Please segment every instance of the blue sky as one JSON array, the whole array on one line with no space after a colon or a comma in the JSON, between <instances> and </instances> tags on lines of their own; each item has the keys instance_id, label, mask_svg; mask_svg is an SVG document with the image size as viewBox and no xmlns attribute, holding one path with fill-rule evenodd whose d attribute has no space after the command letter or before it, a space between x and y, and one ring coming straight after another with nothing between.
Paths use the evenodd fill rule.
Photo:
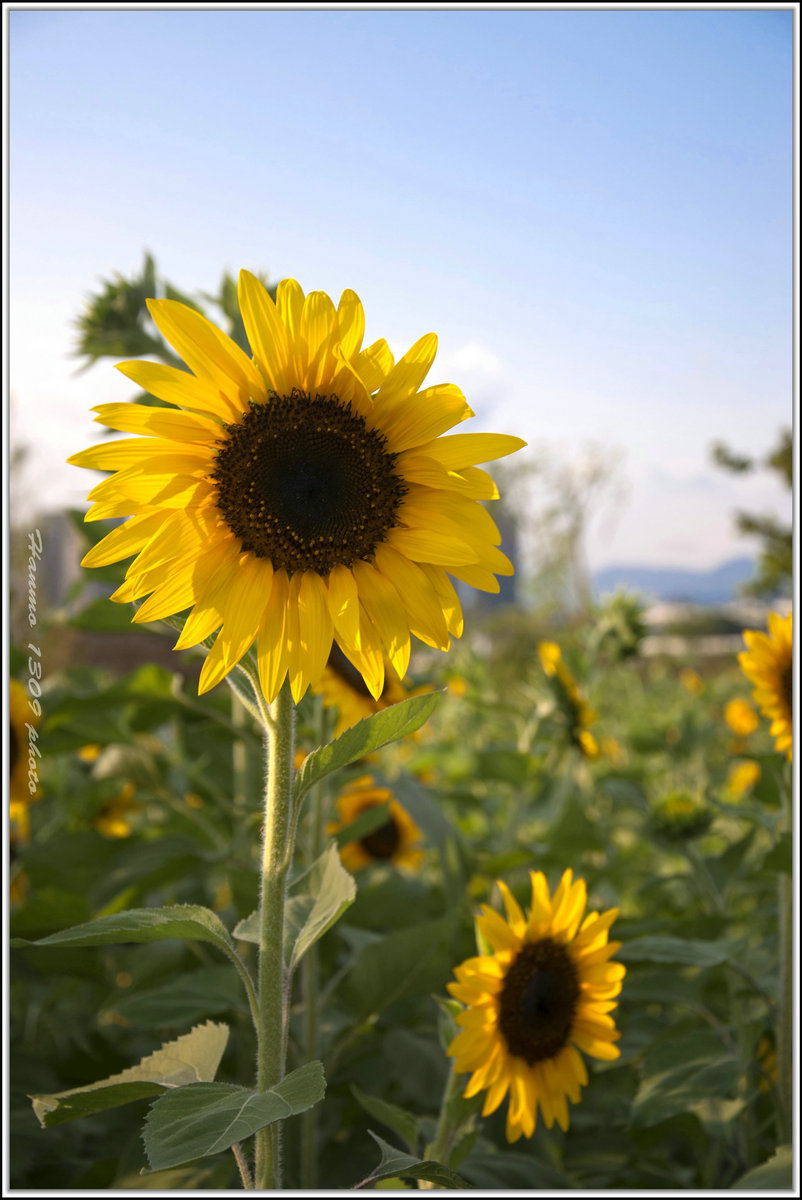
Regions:
<instances>
[{"instance_id":1,"label":"blue sky","mask_svg":"<svg viewBox=\"0 0 802 1200\"><path fill-rule=\"evenodd\" d=\"M88 408L106 399L126 399L131 387L105 362L76 378L70 324L98 277L137 270L147 247L164 274L184 290L213 289L224 267L295 276L306 290L354 288L365 302L369 337L385 336L399 352L430 328L440 335L440 352L431 377L459 383L477 413L476 427L514 432L568 462L590 441L623 452L629 499L614 523L592 528L587 552L592 566L623 560L705 567L753 547L733 535L733 507L789 512L790 501L768 476L735 479L710 467L708 446L715 437L762 455L792 417L792 12L788 10L251 11L143 10L10 11L10 385L15 436L36 444L25 486L41 505L81 504L92 477L61 464L68 454L96 439Z\"/></svg>"}]
</instances>

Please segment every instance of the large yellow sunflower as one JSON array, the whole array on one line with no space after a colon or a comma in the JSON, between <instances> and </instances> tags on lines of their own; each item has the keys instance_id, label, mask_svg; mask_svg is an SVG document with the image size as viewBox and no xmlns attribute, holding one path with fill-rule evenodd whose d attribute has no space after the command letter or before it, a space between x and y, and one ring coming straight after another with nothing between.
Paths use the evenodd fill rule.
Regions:
<instances>
[{"instance_id":1,"label":"large yellow sunflower","mask_svg":"<svg viewBox=\"0 0 802 1200\"><path fill-rule=\"evenodd\" d=\"M370 693L361 674L345 656L335 643L320 679L313 689L316 693L322 695L325 706L338 708L338 720L334 735L337 736L363 719L407 698L408 693L389 660L385 658L384 667L384 681L380 697L374 698Z\"/></svg>"},{"instance_id":2,"label":"large yellow sunflower","mask_svg":"<svg viewBox=\"0 0 802 1200\"><path fill-rule=\"evenodd\" d=\"M497 881L505 903L507 921L486 904L476 922L479 935L492 952L468 959L455 970L458 982L447 985L450 993L468 1007L455 1018L462 1029L448 1048L457 1072L472 1072L464 1093L468 1098L487 1088L482 1116L495 1112L509 1091L506 1134L510 1143L535 1132L538 1105L548 1128L556 1122L566 1131L570 1122L566 1096L576 1103L588 1076L579 1050L599 1059L614 1060L620 1053L614 1043L620 1037L610 1013L616 1008L625 966L608 961L621 944L608 941L608 931L619 910L583 915L586 907L586 884L566 870L552 898L543 872L531 872L532 903L526 917L504 882Z\"/></svg>"},{"instance_id":3,"label":"large yellow sunflower","mask_svg":"<svg viewBox=\"0 0 802 1200\"><path fill-rule=\"evenodd\" d=\"M784 751L789 762L792 758L793 732L792 718L793 660L792 612L784 618L775 613L770 613L768 619L768 634L752 630L744 631L744 638L748 649L738 655L741 670L756 685L753 696L764 716L772 722L770 731L775 740L775 747L778 752Z\"/></svg>"},{"instance_id":4,"label":"large yellow sunflower","mask_svg":"<svg viewBox=\"0 0 802 1200\"><path fill-rule=\"evenodd\" d=\"M305 295L296 280L280 282L275 303L253 274L240 272L239 303L252 358L198 312L173 300L150 300L147 306L156 325L191 370L138 361L119 363L119 370L172 409L125 403L99 405L97 421L141 437L103 443L70 458L74 465L115 472L92 489L86 520L128 517L85 556L84 565L99 566L137 555L113 600L129 602L148 596L133 618L144 623L191 610L175 648L193 646L220 630L201 672L199 692L215 687L255 642L262 689L270 702L288 674L295 701L320 678L335 641L378 698L384 683L383 647L401 678L407 670L411 634L442 650L463 630L460 608L449 574L481 590L498 591L497 575L513 572L494 522L480 502L499 495L490 475L475 465L511 453L525 443L512 436L475 433L440 436L473 413L459 389L450 383L421 388L436 354L436 335L423 335L397 363L383 338L363 350L364 312L355 292L345 290L337 308L323 291Z\"/></svg>"},{"instance_id":5,"label":"large yellow sunflower","mask_svg":"<svg viewBox=\"0 0 802 1200\"><path fill-rule=\"evenodd\" d=\"M339 853L344 866L352 872L375 863L387 863L405 870L416 870L424 856L421 848L422 832L388 788L377 785L372 776L365 776L356 780L342 790L337 800L338 821L329 823L326 831L328 835L335 834L353 822L363 813L381 805L389 804L387 821L375 830L358 840L347 843Z\"/></svg>"},{"instance_id":6,"label":"large yellow sunflower","mask_svg":"<svg viewBox=\"0 0 802 1200\"><path fill-rule=\"evenodd\" d=\"M563 662L559 645L553 642L540 642L538 646L538 654L544 671L551 681L558 707L564 718L571 743L588 759L597 759L599 755L598 743L589 728L596 718L596 714L588 705L582 696L570 672Z\"/></svg>"}]
</instances>

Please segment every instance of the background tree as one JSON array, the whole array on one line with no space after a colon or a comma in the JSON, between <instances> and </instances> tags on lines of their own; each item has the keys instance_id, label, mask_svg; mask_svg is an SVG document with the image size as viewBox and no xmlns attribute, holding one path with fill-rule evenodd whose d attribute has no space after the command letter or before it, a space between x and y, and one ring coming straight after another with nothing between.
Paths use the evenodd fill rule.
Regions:
<instances>
[{"instance_id":1,"label":"background tree","mask_svg":"<svg viewBox=\"0 0 802 1200\"><path fill-rule=\"evenodd\" d=\"M793 574L792 529L771 515L760 515L737 510L735 514L736 527L741 535L756 537L760 543L756 574L742 589L752 595L772 597L778 594L790 594ZM716 441L711 448L711 457L715 464L734 474L746 474L762 469L774 471L790 490L793 485L793 460L791 429L782 429L776 446L764 458L753 458L735 453L724 443Z\"/></svg>"}]
</instances>

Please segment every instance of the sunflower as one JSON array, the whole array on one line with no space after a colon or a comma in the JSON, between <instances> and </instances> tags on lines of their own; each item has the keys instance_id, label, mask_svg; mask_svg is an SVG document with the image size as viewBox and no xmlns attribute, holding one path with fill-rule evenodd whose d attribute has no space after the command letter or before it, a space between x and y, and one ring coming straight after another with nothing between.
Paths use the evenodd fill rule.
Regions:
<instances>
[{"instance_id":1,"label":"sunflower","mask_svg":"<svg viewBox=\"0 0 802 1200\"><path fill-rule=\"evenodd\" d=\"M513 436L475 433L440 436L473 413L460 390L450 383L420 388L436 356L437 336L424 334L396 364L384 338L363 349L364 313L357 294L346 289L337 308L323 291L305 295L294 279L279 282L276 303L253 274L240 272L239 306L253 358L193 308L170 299L148 301L151 318L191 371L137 360L117 364L124 374L172 409L127 403L100 405L96 419L111 428L143 436L92 446L68 460L75 465L115 472L92 489L86 520L128 517L86 555L84 566L101 566L136 555L113 599L126 603L147 597L133 619L144 623L189 611L176 650L195 645L219 631L200 674L200 694L221 681L255 642L262 690L271 702L288 675L295 702L321 677L335 641L378 699L384 686L383 646L400 678L407 672L411 633L433 648L446 649L462 630L461 610L450 576L483 590L499 591L496 575L512 574L497 527L480 501L499 496L490 475L475 465L510 453L525 444Z\"/></svg>"},{"instance_id":2,"label":"sunflower","mask_svg":"<svg viewBox=\"0 0 802 1200\"><path fill-rule=\"evenodd\" d=\"M775 740L775 747L778 752L784 751L789 762L792 758L792 700L793 680L792 659L793 649L792 626L792 612L785 618L770 612L768 619L768 635L751 629L743 632L748 649L738 655L741 668L748 679L756 685L753 696L764 716L772 722L770 731Z\"/></svg>"},{"instance_id":3,"label":"sunflower","mask_svg":"<svg viewBox=\"0 0 802 1200\"><path fill-rule=\"evenodd\" d=\"M338 721L334 732L337 736L363 719L405 699L408 693L389 660L385 656L384 665L384 680L380 697L373 698L362 676L335 643L320 679L312 691L322 696L325 706L338 708Z\"/></svg>"},{"instance_id":4,"label":"sunflower","mask_svg":"<svg viewBox=\"0 0 802 1200\"><path fill-rule=\"evenodd\" d=\"M570 672L562 660L560 647L555 642L540 642L538 646L538 654L544 671L551 681L558 707L565 719L571 743L587 758L594 759L599 758L599 748L595 738L588 728L596 718L596 714L587 704L581 694Z\"/></svg>"},{"instance_id":5,"label":"sunflower","mask_svg":"<svg viewBox=\"0 0 802 1200\"><path fill-rule=\"evenodd\" d=\"M531 871L532 906L526 917L504 882L498 881L506 909L507 921L486 904L476 922L479 942L493 951L467 960L454 970L459 982L447 984L450 994L469 1007L455 1018L462 1030L448 1047L456 1072L472 1072L463 1096L469 1098L487 1088L482 1115L493 1113L510 1091L505 1133L509 1142L534 1134L538 1104L548 1129L556 1121L564 1131L570 1123L566 1096L576 1103L588 1076L579 1050L599 1059L614 1060L620 1052L614 1043L620 1037L610 1013L616 1006L625 967L608 961L621 944L608 941L608 931L619 910L585 915L586 886L583 880L574 881L568 869L551 899L544 873Z\"/></svg>"},{"instance_id":6,"label":"sunflower","mask_svg":"<svg viewBox=\"0 0 802 1200\"><path fill-rule=\"evenodd\" d=\"M415 870L423 857L420 847L422 832L388 788L377 785L371 775L356 780L342 791L337 800L338 821L328 824L326 832L330 835L336 834L372 808L389 804L387 821L361 839L347 843L341 848L340 855L344 866L351 871L376 863L385 862L406 870Z\"/></svg>"}]
</instances>

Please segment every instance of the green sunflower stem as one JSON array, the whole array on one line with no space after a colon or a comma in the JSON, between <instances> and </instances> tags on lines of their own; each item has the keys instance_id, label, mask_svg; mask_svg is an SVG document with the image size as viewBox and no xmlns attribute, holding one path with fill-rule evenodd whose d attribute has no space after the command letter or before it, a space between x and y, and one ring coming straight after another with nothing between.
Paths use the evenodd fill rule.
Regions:
<instances>
[{"instance_id":1,"label":"green sunflower stem","mask_svg":"<svg viewBox=\"0 0 802 1200\"><path fill-rule=\"evenodd\" d=\"M793 876L783 872L779 879L779 922L780 944L778 1023L776 1039L780 1125L780 1143L791 1141L792 1112L793 1000L794 939L793 934ZM792 823L791 789L790 784L781 787L783 810L782 830L791 832Z\"/></svg>"},{"instance_id":2,"label":"green sunflower stem","mask_svg":"<svg viewBox=\"0 0 802 1200\"><path fill-rule=\"evenodd\" d=\"M304 1036L306 1060L311 1062L319 1058L318 1000L320 989L318 944L314 943L307 950L302 963L302 983L304 1006ZM301 1187L311 1190L317 1187L318 1143L318 1109L315 1105L301 1115ZM322 850L323 834L323 801L325 788L322 781L312 791L312 807L307 843L307 861L310 865L318 858ZM317 736L319 746L326 746L329 735L328 712L321 699L320 704Z\"/></svg>"},{"instance_id":3,"label":"green sunflower stem","mask_svg":"<svg viewBox=\"0 0 802 1200\"><path fill-rule=\"evenodd\" d=\"M279 1083L284 1075L286 1051L286 1019L287 975L283 951L284 912L288 872L292 857L294 827L292 804L293 751L295 708L287 680L271 708L271 720L266 725L268 763L265 799L260 914L259 975L259 1012L257 1050L257 1089L265 1091ZM255 1190L276 1189L281 1187L280 1139L281 1123L277 1122L256 1133Z\"/></svg>"},{"instance_id":4,"label":"green sunflower stem","mask_svg":"<svg viewBox=\"0 0 802 1200\"><path fill-rule=\"evenodd\" d=\"M458 1126L454 1121L452 1103L462 1092L463 1076L455 1070L454 1061L452 1060L444 1091L434 1139L425 1152L426 1158L447 1165L451 1153ZM425 1181L419 1181L419 1188L432 1188L434 1185Z\"/></svg>"}]
</instances>

